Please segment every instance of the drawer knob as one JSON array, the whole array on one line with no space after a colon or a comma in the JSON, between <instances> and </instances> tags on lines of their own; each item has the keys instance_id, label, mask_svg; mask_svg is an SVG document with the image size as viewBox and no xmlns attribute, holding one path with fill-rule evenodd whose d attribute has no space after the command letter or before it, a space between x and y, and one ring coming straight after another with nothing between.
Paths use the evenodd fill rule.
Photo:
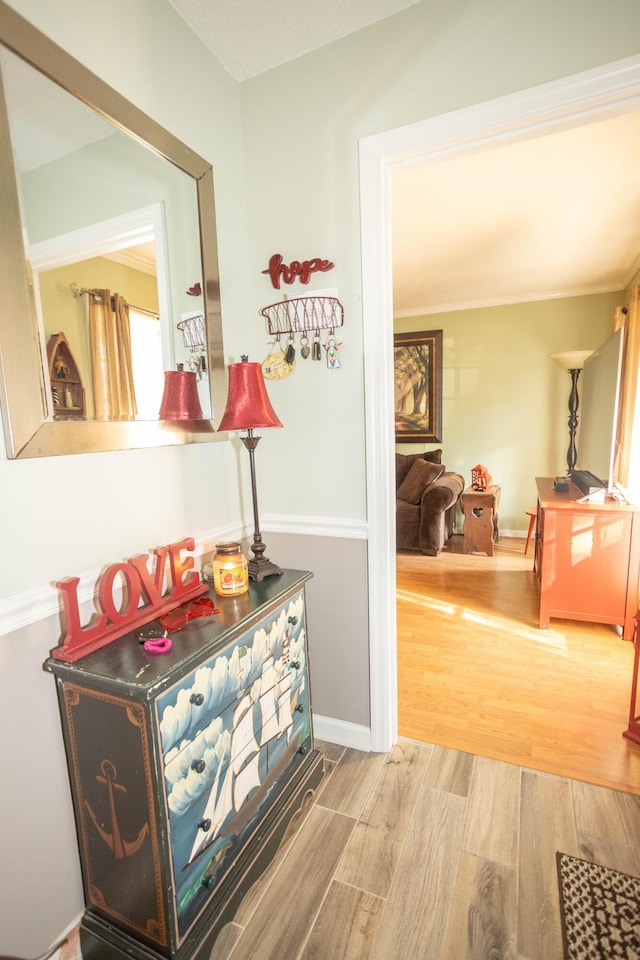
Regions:
<instances>
[{"instance_id":1,"label":"drawer knob","mask_svg":"<svg viewBox=\"0 0 640 960\"><path fill-rule=\"evenodd\" d=\"M204 759L194 760L191 764L191 769L200 774L204 771L206 765Z\"/></svg>"},{"instance_id":2,"label":"drawer knob","mask_svg":"<svg viewBox=\"0 0 640 960\"><path fill-rule=\"evenodd\" d=\"M296 670L300 668L301 664L299 660L292 660L294 661L290 661L290 665L291 669L296 669Z\"/></svg>"},{"instance_id":3,"label":"drawer knob","mask_svg":"<svg viewBox=\"0 0 640 960\"><path fill-rule=\"evenodd\" d=\"M289 623L295 626L296 625L298 621L298 617L296 616L289 616L288 619L288 623Z\"/></svg>"},{"instance_id":4,"label":"drawer knob","mask_svg":"<svg viewBox=\"0 0 640 960\"><path fill-rule=\"evenodd\" d=\"M207 818L201 819L198 823L198 828L206 832L210 830L211 824L211 819Z\"/></svg>"},{"instance_id":5,"label":"drawer knob","mask_svg":"<svg viewBox=\"0 0 640 960\"><path fill-rule=\"evenodd\" d=\"M204 695L201 693L193 693L190 697L190 703L200 707L204 702Z\"/></svg>"},{"instance_id":6,"label":"drawer knob","mask_svg":"<svg viewBox=\"0 0 640 960\"><path fill-rule=\"evenodd\" d=\"M209 890L213 888L214 884L214 880L212 876L204 876L202 879L202 885Z\"/></svg>"},{"instance_id":7,"label":"drawer knob","mask_svg":"<svg viewBox=\"0 0 640 960\"><path fill-rule=\"evenodd\" d=\"M304 712L304 705L302 704L298 704L295 708L295 712L302 713Z\"/></svg>"},{"instance_id":8,"label":"drawer knob","mask_svg":"<svg viewBox=\"0 0 640 960\"><path fill-rule=\"evenodd\" d=\"M297 753L303 756L305 755L307 751L307 746L303 745L298 748Z\"/></svg>"}]
</instances>

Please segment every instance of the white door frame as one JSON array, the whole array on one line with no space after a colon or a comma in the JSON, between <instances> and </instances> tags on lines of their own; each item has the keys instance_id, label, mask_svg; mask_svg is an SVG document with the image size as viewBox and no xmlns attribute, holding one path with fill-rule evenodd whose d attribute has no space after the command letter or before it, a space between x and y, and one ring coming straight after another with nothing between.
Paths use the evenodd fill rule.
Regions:
<instances>
[{"instance_id":1,"label":"white door frame","mask_svg":"<svg viewBox=\"0 0 640 960\"><path fill-rule=\"evenodd\" d=\"M525 139L637 109L640 100L640 56L635 56L514 94L360 140L360 159L364 352L367 470L371 750L386 752L397 740L397 669L395 593L395 448L393 404L393 335L391 239L389 173L398 164L473 151L485 146Z\"/></svg>"}]
</instances>

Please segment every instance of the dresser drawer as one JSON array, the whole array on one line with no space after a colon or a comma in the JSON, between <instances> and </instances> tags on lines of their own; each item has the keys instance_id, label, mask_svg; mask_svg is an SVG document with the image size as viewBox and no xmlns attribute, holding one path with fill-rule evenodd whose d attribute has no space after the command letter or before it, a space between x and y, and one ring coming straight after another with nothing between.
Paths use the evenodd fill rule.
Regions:
<instances>
[{"instance_id":1,"label":"dresser drawer","mask_svg":"<svg viewBox=\"0 0 640 960\"><path fill-rule=\"evenodd\" d=\"M306 652L304 595L301 591L260 620L256 625L159 696L156 703L169 820L172 863L180 931L185 932L289 778L292 766L300 762L311 740L309 692Z\"/></svg>"}]
</instances>

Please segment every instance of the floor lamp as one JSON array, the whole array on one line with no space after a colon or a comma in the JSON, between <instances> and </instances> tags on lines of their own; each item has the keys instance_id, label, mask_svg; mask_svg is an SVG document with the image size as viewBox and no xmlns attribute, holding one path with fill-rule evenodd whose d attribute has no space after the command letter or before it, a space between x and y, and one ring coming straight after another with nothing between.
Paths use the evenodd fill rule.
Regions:
<instances>
[{"instance_id":1,"label":"floor lamp","mask_svg":"<svg viewBox=\"0 0 640 960\"><path fill-rule=\"evenodd\" d=\"M585 361L593 351L568 351L549 355L561 368L568 370L571 380L571 387L568 404L569 414L568 424L569 428L569 444L567 452L567 476L570 476L576 464L577 454L575 439L578 423L577 413L579 404L578 387L578 381L580 373L584 366Z\"/></svg>"},{"instance_id":2,"label":"floor lamp","mask_svg":"<svg viewBox=\"0 0 640 960\"><path fill-rule=\"evenodd\" d=\"M254 523L254 539L251 547L254 557L248 561L248 572L251 580L260 581L272 575L280 575L283 571L264 555L266 547L263 541L259 525L254 453L260 439L254 435L253 430L259 428L283 426L272 408L266 389L261 364L254 362L248 362L248 356L241 356L242 363L230 364L228 368L229 382L227 405L218 429L222 431L232 431L247 430L247 436L240 438L249 453Z\"/></svg>"}]
</instances>

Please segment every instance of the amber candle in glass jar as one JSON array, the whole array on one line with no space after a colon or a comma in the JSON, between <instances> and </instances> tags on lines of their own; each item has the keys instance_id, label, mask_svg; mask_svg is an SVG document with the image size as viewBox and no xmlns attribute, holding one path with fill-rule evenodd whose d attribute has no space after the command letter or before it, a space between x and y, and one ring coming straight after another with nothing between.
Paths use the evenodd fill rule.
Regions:
<instances>
[{"instance_id":1,"label":"amber candle in glass jar","mask_svg":"<svg viewBox=\"0 0 640 960\"><path fill-rule=\"evenodd\" d=\"M247 560L238 542L224 542L216 545L216 551L213 558L213 571L214 587L217 594L221 596L235 596L245 593L248 589L248 571Z\"/></svg>"}]
</instances>

